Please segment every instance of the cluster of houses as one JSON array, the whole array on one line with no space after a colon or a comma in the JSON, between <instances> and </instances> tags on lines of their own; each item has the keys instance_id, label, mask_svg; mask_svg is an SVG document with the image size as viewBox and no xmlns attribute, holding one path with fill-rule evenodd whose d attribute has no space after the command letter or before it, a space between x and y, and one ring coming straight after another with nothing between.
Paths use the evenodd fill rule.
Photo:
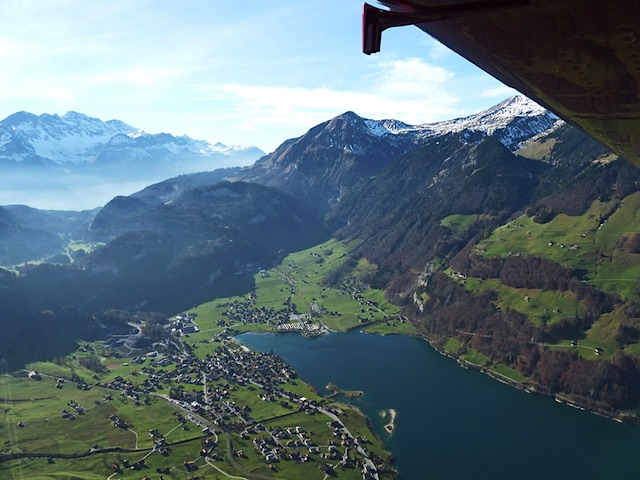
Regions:
<instances>
[{"instance_id":1,"label":"cluster of houses","mask_svg":"<svg viewBox=\"0 0 640 480\"><path fill-rule=\"evenodd\" d=\"M335 439L326 447L317 446L310 435L299 427L292 427L267 429L252 419L249 406L236 404L229 393L239 385L254 391L265 402L278 402L282 405L311 415L328 412L313 401L282 389L283 384L296 377L295 371L280 357L272 353L254 352L236 343L233 339L221 337L222 345L212 353L200 358L189 351L155 352L131 359L132 363L143 365L140 370L144 375L136 372L135 381L119 376L108 382L97 382L96 386L120 392L138 405L150 398L146 395L170 387L170 400L180 407L183 413L177 415L179 423L186 424L188 419L200 424L210 431L206 425L216 424L225 430L237 430L244 439L252 438L254 446L267 463L271 465L282 460L291 460L302 463L310 460L310 455L318 455L325 462L337 461L344 467L363 466L363 473L367 463L363 460L349 459L348 451L358 445L339 421L331 425ZM228 305L228 313L239 316L249 310L267 321L274 321L273 313L287 328L313 331L321 327L305 317L292 317L297 321L286 323L284 319L291 319L292 311L275 313L268 309L254 309L255 298L250 298L245 302L234 302ZM171 328L183 335L196 328L194 314L185 314L170 318ZM72 401L61 412L62 417L72 420L85 411L82 406ZM157 430L151 430L155 451L165 452L166 440ZM116 415L110 415L110 419L114 427L124 429L130 428L126 420ZM39 374L35 371L28 374L29 378L38 379ZM66 380L60 378L56 386L61 389ZM112 394L107 392L103 401L111 400ZM326 462L327 470L336 467ZM188 384L199 388L184 388ZM78 380L78 385L86 385Z\"/></svg>"},{"instance_id":2,"label":"cluster of houses","mask_svg":"<svg viewBox=\"0 0 640 480\"><path fill-rule=\"evenodd\" d=\"M216 411L216 417L220 418L237 416L246 421L246 411L228 399L230 386L228 382L254 387L259 385L265 398L271 399L281 396L275 393L278 386L296 377L295 371L285 364L284 360L275 354L257 353L237 346L230 340L226 340L224 344L216 350L215 355L208 355L203 359L186 352L180 354L164 356L160 359L154 359L140 369L145 375L137 380L135 385L132 380L118 376L109 382L97 383L98 386L114 390L118 390L138 404L141 404L141 395L155 392L163 389L168 385L196 385L205 387L188 391L181 387L172 387L170 393L173 398L184 402L185 406L191 409Z\"/></svg>"},{"instance_id":3,"label":"cluster of houses","mask_svg":"<svg viewBox=\"0 0 640 480\"><path fill-rule=\"evenodd\" d=\"M273 438L269 437L255 437L253 440L253 444L257 451L263 456L266 461L270 463L274 463L279 461L283 453L283 449L278 446Z\"/></svg>"},{"instance_id":4,"label":"cluster of houses","mask_svg":"<svg viewBox=\"0 0 640 480\"><path fill-rule=\"evenodd\" d=\"M291 316L297 313L295 306L289 296L284 303L284 308L277 311L272 307L256 307L256 297L254 292L241 301L238 300L220 305L226 308L225 314L226 320L222 319L218 322L218 326L227 326L239 323L260 323L274 325L279 325L289 322Z\"/></svg>"},{"instance_id":5,"label":"cluster of houses","mask_svg":"<svg viewBox=\"0 0 640 480\"><path fill-rule=\"evenodd\" d=\"M67 405L74 411L70 411L65 408L60 411L61 418L65 418L71 420L75 420L78 415L83 415L85 412L85 408L80 405L72 400Z\"/></svg>"},{"instance_id":6,"label":"cluster of houses","mask_svg":"<svg viewBox=\"0 0 640 480\"><path fill-rule=\"evenodd\" d=\"M570 247L571 250L576 250L580 248L579 245L575 244L571 244ZM551 246L555 246L556 244L557 243L552 240L550 240L547 245L551 247ZM559 248L565 248L565 245L561 243L559 245L558 243ZM584 238L584 233L583 236Z\"/></svg>"},{"instance_id":7,"label":"cluster of houses","mask_svg":"<svg viewBox=\"0 0 640 480\"><path fill-rule=\"evenodd\" d=\"M277 330L281 332L297 332L310 334L314 334L318 333L322 330L322 326L320 324L307 321L294 321L292 322L278 325Z\"/></svg>"},{"instance_id":8,"label":"cluster of houses","mask_svg":"<svg viewBox=\"0 0 640 480\"><path fill-rule=\"evenodd\" d=\"M281 427L275 427L265 435L257 436L251 440L255 448L264 458L267 462L272 463L278 462L282 459L287 460L292 460L300 463L304 463L310 460L310 453L320 454L320 450L300 426L283 428ZM253 429L249 429L242 433L256 433ZM288 440L285 448L282 444L283 440ZM305 452L300 451L301 447L306 447Z\"/></svg>"},{"instance_id":9,"label":"cluster of houses","mask_svg":"<svg viewBox=\"0 0 640 480\"><path fill-rule=\"evenodd\" d=\"M358 444L339 421L328 422L335 438L322 448L315 444L311 436L299 426L266 428L250 416L250 407L237 405L230 397L230 390L237 388L231 384L242 385L253 391L265 402L294 403L300 412L334 414L306 398L283 390L279 387L288 380L295 377L295 373L278 355L253 352L228 339L214 352L202 359L187 352L152 359L141 369L146 375L145 381L134 385L131 380L117 376L110 382L96 385L113 390L117 390L140 405L140 396L146 391L158 389L167 384L172 385L173 400L185 413L176 412L177 420L184 425L190 420L198 423L198 419L211 418L215 424L223 428L239 431L242 439L251 439L256 450L273 470L275 464L283 460L305 463L311 460L311 455L315 455L324 462L319 464L323 471L330 472L339 465L345 468L362 468L363 478L377 478L377 473L366 458L355 458L348 451L357 452ZM159 431L153 429L148 432L152 439L154 452L166 453L167 441ZM61 417L73 420L86 410L73 400L61 412ZM200 455L216 458L217 454L213 450L218 444L210 436ZM114 472L120 472L124 469L143 469L145 464L124 462L112 465ZM115 414L108 417L115 428L128 429L129 423ZM203 388L186 390L178 384L198 384ZM102 400L107 401L112 400L112 393L107 393ZM205 425L204 434L211 435L211 430ZM234 451L234 455L245 456L243 451Z\"/></svg>"},{"instance_id":10,"label":"cluster of houses","mask_svg":"<svg viewBox=\"0 0 640 480\"><path fill-rule=\"evenodd\" d=\"M118 428L124 429L128 429L130 427L129 426L126 421L119 417L115 415L110 415L109 418L114 426Z\"/></svg>"},{"instance_id":11,"label":"cluster of houses","mask_svg":"<svg viewBox=\"0 0 640 480\"><path fill-rule=\"evenodd\" d=\"M123 468L137 471L146 468L145 460L143 459L136 462L131 462L126 459L122 461L122 466L119 464L114 462L112 465L113 472L121 474L123 472Z\"/></svg>"},{"instance_id":12,"label":"cluster of houses","mask_svg":"<svg viewBox=\"0 0 640 480\"><path fill-rule=\"evenodd\" d=\"M179 335L185 335L198 332L199 328L195 322L196 314L194 313L187 313L174 316L169 319L168 327L172 334Z\"/></svg>"},{"instance_id":13,"label":"cluster of houses","mask_svg":"<svg viewBox=\"0 0 640 480\"><path fill-rule=\"evenodd\" d=\"M299 314L291 296L285 300L283 308L277 311L271 307L256 307L256 294L252 293L243 299L220 305L226 308L224 315L226 318L218 320L217 325L221 327L229 327L236 324L258 323L274 325L279 332L299 332L306 335L316 336L324 331L322 325L311 322L311 317L325 314L340 317L342 313L335 311L328 311L314 301L309 306L311 314ZM356 315L360 322L370 322L380 313L384 314L384 310L377 302L365 299L361 294L370 286L351 280L345 280L336 287L341 293L349 296L363 306ZM385 314L384 319L389 321L389 316ZM291 285L292 295L296 289ZM397 317L400 322L404 321L401 317ZM296 267L290 265L290 269Z\"/></svg>"},{"instance_id":14,"label":"cluster of houses","mask_svg":"<svg viewBox=\"0 0 640 480\"><path fill-rule=\"evenodd\" d=\"M355 450L357 446L354 439L339 421L335 420L327 423L329 427L333 429L333 436L340 440L340 448L336 441L331 440L322 454L321 448L315 444L308 434L300 426L292 427L275 427L270 431L252 438L252 442L256 450L265 460L271 464L284 460L290 460L302 463L310 461L312 454L318 455L322 461L320 467L325 473L332 474L336 466L347 468L361 468L362 479L372 479L377 478L377 470L363 459L350 456L349 452ZM248 429L242 432L243 438L248 438L248 433L256 433L255 429ZM261 431L265 428L261 426ZM332 461L336 463L328 463Z\"/></svg>"},{"instance_id":15,"label":"cluster of houses","mask_svg":"<svg viewBox=\"0 0 640 480\"><path fill-rule=\"evenodd\" d=\"M452 276L461 280L462 280L466 279L466 275L464 273L460 272L454 270L454 271L451 272L451 276Z\"/></svg>"},{"instance_id":16,"label":"cluster of houses","mask_svg":"<svg viewBox=\"0 0 640 480\"><path fill-rule=\"evenodd\" d=\"M349 456L349 451L363 450L360 444L369 443L367 437L358 437L357 442L340 421L335 420L327 423L333 430L333 436L338 440L330 442L327 453L323 454L326 460L334 460L340 458L339 465L345 468L353 468L357 467L361 469L362 478L366 480L374 479L378 479L378 472L372 462L368 462L361 458L354 459ZM343 456L339 455L339 450L335 444L339 440L340 446L345 449Z\"/></svg>"},{"instance_id":17,"label":"cluster of houses","mask_svg":"<svg viewBox=\"0 0 640 480\"><path fill-rule=\"evenodd\" d=\"M148 432L152 439L154 444L153 450L159 453L163 454L167 453L167 442L163 434L162 434L156 429L152 429L148 431Z\"/></svg>"},{"instance_id":18,"label":"cluster of houses","mask_svg":"<svg viewBox=\"0 0 640 480\"><path fill-rule=\"evenodd\" d=\"M122 395L127 397L133 401L136 406L140 406L142 403L140 393L148 393L148 391L141 392L138 386L134 385L132 381L117 375L111 382L97 382L96 386L112 390L118 390L122 392ZM112 399L112 395L108 394L103 399L104 401L108 401Z\"/></svg>"},{"instance_id":19,"label":"cluster of houses","mask_svg":"<svg viewBox=\"0 0 640 480\"><path fill-rule=\"evenodd\" d=\"M374 301L365 299L362 295L362 293L371 286L350 279L344 281L337 286L337 289L343 294L349 295L354 300L358 302L362 307L356 315L360 322L366 322L370 321L375 317L377 313L382 313L384 320L391 320L390 316L386 314L384 308ZM407 319L404 315L398 314L397 319L400 323L407 321ZM330 314L340 316L340 312L327 312Z\"/></svg>"},{"instance_id":20,"label":"cluster of houses","mask_svg":"<svg viewBox=\"0 0 640 480\"><path fill-rule=\"evenodd\" d=\"M204 379L208 381L216 381L221 379L243 385L261 385L266 392L296 376L295 372L286 364L282 358L274 354L258 353L234 345L232 341L226 340L224 344L216 350L215 355L209 355L202 360L191 354L184 355L176 361L176 369L169 373L173 382L202 385ZM212 388L208 385L206 391L207 397L211 400L224 398L228 395L228 391L220 386Z\"/></svg>"},{"instance_id":21,"label":"cluster of houses","mask_svg":"<svg viewBox=\"0 0 640 480\"><path fill-rule=\"evenodd\" d=\"M340 422L331 423L336 439L323 454L307 433L299 427L274 428L270 431L252 418L248 406L237 405L230 397L231 383L258 390L256 394L265 402L288 401L298 406L298 410L312 414L319 411L318 404L305 398L282 390L279 386L295 376L295 372L277 355L253 352L228 340L213 354L201 359L189 353L184 353L153 362L143 368L150 383L203 385L201 389L172 388L171 396L184 410L194 412L187 417L201 416L213 419L213 423L225 428L242 428L240 436L245 439L251 438L256 449L267 463L272 464L284 459L302 462L308 461L311 454L320 455L325 461L340 460L339 464L348 467L355 466L355 461L346 455L347 449L354 448L355 440L344 429ZM109 388L116 388L131 396L137 395L131 382L117 377ZM161 361L165 366L168 361L175 365L174 369L156 368ZM345 455L340 453L336 441L345 449ZM137 388L148 388L143 382ZM158 443L157 448L162 449L162 444ZM113 422L120 420L115 416ZM357 464L364 465L364 461ZM181 415L183 421L187 420Z\"/></svg>"}]
</instances>

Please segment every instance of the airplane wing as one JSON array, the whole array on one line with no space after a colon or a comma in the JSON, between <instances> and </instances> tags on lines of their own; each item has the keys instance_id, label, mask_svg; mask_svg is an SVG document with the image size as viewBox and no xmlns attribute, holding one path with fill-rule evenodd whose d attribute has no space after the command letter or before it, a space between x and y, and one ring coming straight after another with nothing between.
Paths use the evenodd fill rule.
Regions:
<instances>
[{"instance_id":1,"label":"airplane wing","mask_svg":"<svg viewBox=\"0 0 640 480\"><path fill-rule=\"evenodd\" d=\"M504 83L518 90L607 145L617 154L640 168L640 0L381 0L388 10L365 4L363 12L363 51L368 54L379 51L383 30L394 26L415 25Z\"/></svg>"}]
</instances>

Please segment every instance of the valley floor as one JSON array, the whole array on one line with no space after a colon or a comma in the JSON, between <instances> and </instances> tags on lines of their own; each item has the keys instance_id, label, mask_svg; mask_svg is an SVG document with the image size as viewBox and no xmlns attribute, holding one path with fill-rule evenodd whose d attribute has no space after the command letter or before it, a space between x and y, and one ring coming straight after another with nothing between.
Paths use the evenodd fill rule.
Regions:
<instances>
[{"instance_id":1,"label":"valley floor","mask_svg":"<svg viewBox=\"0 0 640 480\"><path fill-rule=\"evenodd\" d=\"M275 270L259 273L258 290L247 298L223 299L198 307L195 311L172 318L166 330L173 328L173 334L148 349L134 350L129 342L83 342L74 354L48 362L30 364L27 370L0 375L0 402L4 407L0 427L0 472L20 479L26 471L46 479L61 475L77 478L139 478L143 474L172 478L180 472L190 472L202 478L316 478L393 478L389 455L364 418L354 407L318 395L313 387L297 377L296 373L275 355L255 353L235 342L232 335L246 330L299 331L312 336L327 328L363 326L407 330L406 322L398 317L397 309L375 301L379 294L365 287L325 288L309 278L322 273L296 269L292 262L319 258L315 252L303 252ZM288 310L296 310L293 299L322 287L309 307L311 314L290 313L286 316L267 306L284 297ZM342 255L340 243L322 247L325 257L328 248ZM326 317L333 321L319 323L316 317ZM339 305L334 306L333 298L340 298ZM338 320L347 320L342 327Z\"/></svg>"}]
</instances>

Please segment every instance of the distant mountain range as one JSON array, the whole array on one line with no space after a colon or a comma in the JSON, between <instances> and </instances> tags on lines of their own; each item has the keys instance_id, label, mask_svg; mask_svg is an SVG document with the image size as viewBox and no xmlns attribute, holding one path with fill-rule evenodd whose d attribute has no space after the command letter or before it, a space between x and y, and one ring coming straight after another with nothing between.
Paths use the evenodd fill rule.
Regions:
<instances>
[{"instance_id":1,"label":"distant mountain range","mask_svg":"<svg viewBox=\"0 0 640 480\"><path fill-rule=\"evenodd\" d=\"M250 167L218 169L211 172L181 175L152 185L128 196L116 195L100 209L71 212L46 211L16 206L6 207L0 225L6 233L0 237L0 262L9 265L46 256L58 263L65 261L64 238L105 242L118 241L117 260L106 261L103 254L83 260L94 271L127 271L127 238L137 245L145 239L161 239L169 258L183 258L184 248L191 252L187 257L196 258L198 251L210 252L206 242L228 238L237 245L253 245L248 256L238 252L234 255L256 265L272 262L275 251L291 251L295 246L310 245L334 229L346 235L368 238L373 255L379 243L386 244L397 234L406 238L381 264L392 262L406 248L416 254L434 242L415 247L416 239L401 229L413 221L415 210L423 218L457 213L506 215L525 204L541 172L550 167L545 163L516 157L513 152L530 139L563 126L563 122L528 99L515 96L479 114L450 121L414 126L395 120L369 120L349 111L317 126L298 138L285 141L273 154L263 156ZM18 113L0 123L0 165L53 172L57 169L99 172L100 177L126 173L131 165L147 165L147 169L162 171L163 162L174 165L181 154L198 152L206 158L223 147L165 134L146 135L117 120L105 122L72 112L61 117ZM220 188L215 186L226 179L243 182ZM245 182L261 184L269 188L259 191L256 186L240 188ZM437 224L422 220L421 225L438 232ZM299 222L277 221L286 212ZM494 191L490 196L482 192L491 179ZM438 188L425 190L425 177ZM236 150L223 153L228 156L241 155ZM290 236L299 225L296 242ZM329 230L322 227L324 215Z\"/></svg>"},{"instance_id":2,"label":"distant mountain range","mask_svg":"<svg viewBox=\"0 0 640 480\"><path fill-rule=\"evenodd\" d=\"M192 139L186 136L176 137L167 133L148 134L117 120L102 121L76 112L69 112L62 116L44 114L39 116L24 112L19 112L0 121L0 203L24 203L45 208L84 209L101 205L117 194L126 194L153 183L176 175L249 165L265 154L256 147L238 147Z\"/></svg>"},{"instance_id":3,"label":"distant mountain range","mask_svg":"<svg viewBox=\"0 0 640 480\"><path fill-rule=\"evenodd\" d=\"M366 215L350 218L365 205L366 193L358 193L352 206L354 193L388 168L414 172L411 181L421 182L420 177L439 167L439 160L447 151L446 160L456 157L467 159L476 152L478 143L482 138L492 138L496 144L483 149L504 150L505 168L517 169L521 161L511 153L527 140L563 125L555 116L524 97L515 96L479 114L449 121L414 126L395 120L372 120L347 112L315 127L301 137L285 141L275 152L263 156L251 166L241 169L236 167L174 177L147 187L129 196L117 195L101 209L81 211L75 214L16 206L5 207L6 218L0 217L6 233L0 240L0 263L13 264L28 260L62 253L60 235L106 242L126 232L146 230L166 233L191 240L202 237L202 232L175 215L186 215L178 205L197 191L227 179L257 183L281 190L301 201L318 216L329 214L328 221L336 228L346 221L355 225ZM177 157L196 153L212 162L211 155L239 158L248 152L263 153L249 149L235 149L166 134L146 135L117 120L105 122L72 111L64 115L35 115L22 112L12 115L0 123L0 170L13 171L33 183L33 175L25 177L24 170L48 172L43 180L56 189L58 172L67 171L67 178L79 179L73 172L93 172L102 183L123 175L144 177L144 173L132 173L129 167L147 165L142 171L153 171L160 176L164 165L179 165ZM434 159L423 166L404 157L425 148L433 151ZM468 182L463 171L462 178L445 196L455 190L472 191L478 179ZM522 191L494 204L491 208L523 198ZM169 224L184 224L188 234L181 234ZM484 207L472 198L468 203L479 212ZM197 219L198 228L208 228L204 219ZM456 202L461 205L468 196L458 195ZM380 210L367 205L368 214L374 214ZM385 189L376 187L376 195L384 195ZM398 191L389 190L399 202ZM536 164L530 168L539 170L545 166ZM203 206L202 212L206 217L208 209Z\"/></svg>"}]
</instances>

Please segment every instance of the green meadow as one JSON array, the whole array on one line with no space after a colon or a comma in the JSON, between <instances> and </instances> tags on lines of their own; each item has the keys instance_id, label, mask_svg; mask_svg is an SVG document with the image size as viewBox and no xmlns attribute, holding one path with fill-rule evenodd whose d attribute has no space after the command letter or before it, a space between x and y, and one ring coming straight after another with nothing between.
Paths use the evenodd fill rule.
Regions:
<instances>
[{"instance_id":1,"label":"green meadow","mask_svg":"<svg viewBox=\"0 0 640 480\"><path fill-rule=\"evenodd\" d=\"M640 193L635 193L626 198L618 204L612 201L607 202L595 201L587 212L580 216L569 216L561 213L547 223L541 224L535 222L532 217L522 216L496 229L489 238L479 243L475 248L476 252L489 256L504 256L512 254L533 255L547 258L567 267L585 271L588 282L607 291L615 291L627 298L633 299L640 298L640 287L636 280L640 275L640 254L630 252L627 244L633 234L640 233Z\"/></svg>"},{"instance_id":2,"label":"green meadow","mask_svg":"<svg viewBox=\"0 0 640 480\"><path fill-rule=\"evenodd\" d=\"M184 432L180 429L174 430L177 424L172 414L175 410L158 396L148 396L138 407L131 399L97 387L86 390L77 389L74 383L65 383L62 388L56 388L56 381L45 376L39 381L5 375L0 378L0 389L4 411L2 430L5 443L0 453L20 452L62 454L81 453L89 450L96 444L102 447L119 446L126 448L149 448L153 446L148 431L154 427L167 436L167 440L178 441L193 437L193 433ZM109 419L110 415L116 415L130 424L130 430L114 427ZM84 413L78 415L70 405L70 401L84 407ZM62 409L74 413L75 419L61 418ZM104 400L108 393L112 394L112 400ZM23 427L14 427L20 422L24 423ZM138 441L133 431L139 433Z\"/></svg>"},{"instance_id":3,"label":"green meadow","mask_svg":"<svg viewBox=\"0 0 640 480\"><path fill-rule=\"evenodd\" d=\"M315 247L288 255L277 267L255 274L255 298L252 305L253 309L270 308L277 311L287 308L286 299L290 298L298 313L311 315L311 322L324 324L330 330L343 332L355 328L361 328L371 333L392 334L415 334L414 330L410 323L399 318L400 309L388 302L383 292L367 286L363 279L377 268L364 259L352 260L351 255L358 242L344 243L333 239ZM234 322L222 327L218 322L226 320L226 305L235 301L246 302L249 297L232 297L219 299L198 306L190 311L197 314L197 322L200 328L200 334L190 334L189 339L201 339L222 331L228 326L242 332L249 331L257 332L276 331L276 326L268 323ZM327 282L328 277L334 277L334 282ZM316 311L312 311L312 305L317 306Z\"/></svg>"},{"instance_id":4,"label":"green meadow","mask_svg":"<svg viewBox=\"0 0 640 480\"><path fill-rule=\"evenodd\" d=\"M544 257L566 267L583 273L586 282L606 291L615 292L624 300L640 300L640 254L632 252L631 244L636 234L640 233L640 193L635 193L620 201L595 201L584 215L576 216L559 214L546 223L536 223L533 218L523 215L495 229L490 236L476 245L474 252L485 257L519 255ZM536 289L515 288L504 285L498 279L459 278L447 270L452 279L462 284L470 291L490 290L496 293L495 306L500 309L512 309L524 315L535 325L541 327L552 325L564 318L580 316L586 312L586 306L570 291L544 291ZM574 348L585 358L609 358L615 350L622 348L615 338L624 318L624 305L597 319L576 346L572 347L568 339L558 339L553 343L547 343L548 347L561 349ZM464 228L466 218L453 215L447 218L447 226L453 230ZM633 343L623 348L628 353L638 355L640 351L638 344ZM462 348L448 342L444 349L455 354ZM601 353L596 353L596 348L603 349Z\"/></svg>"},{"instance_id":5,"label":"green meadow","mask_svg":"<svg viewBox=\"0 0 640 480\"><path fill-rule=\"evenodd\" d=\"M483 367L487 365L489 361L488 357L475 349L470 347L466 347L464 352L461 356L462 359L471 364Z\"/></svg>"},{"instance_id":6,"label":"green meadow","mask_svg":"<svg viewBox=\"0 0 640 480\"><path fill-rule=\"evenodd\" d=\"M476 279L470 278L461 282L466 288L472 291L490 290L497 293L498 299L494 302L497 307L504 310L509 309L514 310L524 315L537 326L551 325L566 317L573 317L577 314L583 314L586 310L585 306L578 300L573 292L545 291L538 289L515 288L507 286L494 279Z\"/></svg>"},{"instance_id":7,"label":"green meadow","mask_svg":"<svg viewBox=\"0 0 640 480\"><path fill-rule=\"evenodd\" d=\"M475 214L468 215L458 214L454 214L446 217L441 220L440 225L447 228L456 234L460 234L470 226L479 216Z\"/></svg>"}]
</instances>

